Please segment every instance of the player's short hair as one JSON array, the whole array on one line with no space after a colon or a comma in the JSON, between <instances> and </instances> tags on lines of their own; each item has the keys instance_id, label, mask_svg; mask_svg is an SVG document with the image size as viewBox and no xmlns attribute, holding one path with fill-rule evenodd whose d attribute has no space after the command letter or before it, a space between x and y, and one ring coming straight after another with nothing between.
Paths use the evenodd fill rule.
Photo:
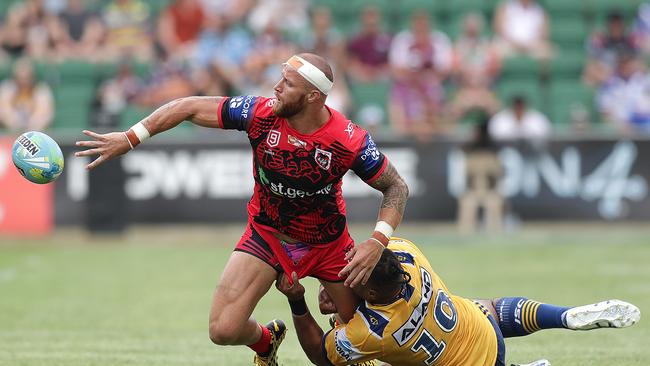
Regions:
<instances>
[{"instance_id":1,"label":"player's short hair","mask_svg":"<svg viewBox=\"0 0 650 366\"><path fill-rule=\"evenodd\" d=\"M396 255L390 250L390 249L385 248L367 283L369 287L382 292L382 293L392 291L406 283L410 282L411 278L410 274L404 270Z\"/></svg>"}]
</instances>

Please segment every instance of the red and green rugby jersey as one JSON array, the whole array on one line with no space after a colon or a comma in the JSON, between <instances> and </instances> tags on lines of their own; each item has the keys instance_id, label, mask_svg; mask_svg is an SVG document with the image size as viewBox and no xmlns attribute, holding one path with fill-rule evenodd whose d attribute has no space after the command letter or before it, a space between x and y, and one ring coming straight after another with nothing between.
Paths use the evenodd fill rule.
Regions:
<instances>
[{"instance_id":1,"label":"red and green rugby jersey","mask_svg":"<svg viewBox=\"0 0 650 366\"><path fill-rule=\"evenodd\" d=\"M246 131L253 151L253 164L255 184L253 195L248 204L248 212L254 223L266 226L300 241L317 246L331 243L348 237L345 203L341 193L342 178L350 168L366 182L371 182L381 174L387 165L387 159L378 149L368 132L355 125L339 112L328 107L331 117L324 125L312 134L304 135L294 130L284 118L277 117L271 109L277 99L248 95L224 98L219 105L219 128Z\"/></svg>"}]
</instances>

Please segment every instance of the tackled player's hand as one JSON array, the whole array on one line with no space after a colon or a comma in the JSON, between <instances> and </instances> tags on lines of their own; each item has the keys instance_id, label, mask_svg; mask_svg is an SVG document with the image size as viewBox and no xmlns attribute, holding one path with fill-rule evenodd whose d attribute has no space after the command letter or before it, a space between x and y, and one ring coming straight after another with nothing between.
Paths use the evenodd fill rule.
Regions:
<instances>
[{"instance_id":1,"label":"tackled player's hand","mask_svg":"<svg viewBox=\"0 0 650 366\"><path fill-rule=\"evenodd\" d=\"M334 303L329 294L321 283L319 290L318 301L319 299L319 308L320 312L324 315L336 313L337 309Z\"/></svg>"},{"instance_id":2,"label":"tackled player's hand","mask_svg":"<svg viewBox=\"0 0 650 366\"><path fill-rule=\"evenodd\" d=\"M285 273L279 273L276 280L276 288L287 297L289 301L296 301L301 299L304 297L305 289L299 282L296 272L292 272L290 280Z\"/></svg>"},{"instance_id":3,"label":"tackled player's hand","mask_svg":"<svg viewBox=\"0 0 650 366\"><path fill-rule=\"evenodd\" d=\"M365 285L379 260L385 247L380 243L373 239L368 239L350 250L346 255L346 260L350 261L339 273L339 277L346 278L344 284L350 287L355 287L360 283Z\"/></svg>"},{"instance_id":4,"label":"tackled player's hand","mask_svg":"<svg viewBox=\"0 0 650 366\"><path fill-rule=\"evenodd\" d=\"M86 166L86 169L92 169L104 162L111 159L124 154L131 150L131 146L126 135L122 132L115 132L104 134L99 134L88 130L84 130L83 133L94 140L77 141L75 146L85 147L88 149L75 152L76 157L99 155L96 159Z\"/></svg>"}]
</instances>

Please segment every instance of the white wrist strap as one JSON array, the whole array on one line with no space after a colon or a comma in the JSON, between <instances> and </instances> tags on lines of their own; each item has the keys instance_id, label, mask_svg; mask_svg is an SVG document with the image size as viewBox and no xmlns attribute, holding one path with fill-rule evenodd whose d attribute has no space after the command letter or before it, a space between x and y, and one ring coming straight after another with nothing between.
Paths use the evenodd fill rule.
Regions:
<instances>
[{"instance_id":1,"label":"white wrist strap","mask_svg":"<svg viewBox=\"0 0 650 366\"><path fill-rule=\"evenodd\" d=\"M141 142L150 137L150 133L149 132L142 122L137 123L131 127L140 141Z\"/></svg>"},{"instance_id":2,"label":"white wrist strap","mask_svg":"<svg viewBox=\"0 0 650 366\"><path fill-rule=\"evenodd\" d=\"M374 230L384 235L387 239L391 238L394 231L394 229L391 225L384 221L378 221Z\"/></svg>"},{"instance_id":3,"label":"white wrist strap","mask_svg":"<svg viewBox=\"0 0 650 366\"><path fill-rule=\"evenodd\" d=\"M138 145L145 140L151 136L149 132L142 122L139 122L134 125L128 130L124 133L127 139L132 150Z\"/></svg>"}]
</instances>

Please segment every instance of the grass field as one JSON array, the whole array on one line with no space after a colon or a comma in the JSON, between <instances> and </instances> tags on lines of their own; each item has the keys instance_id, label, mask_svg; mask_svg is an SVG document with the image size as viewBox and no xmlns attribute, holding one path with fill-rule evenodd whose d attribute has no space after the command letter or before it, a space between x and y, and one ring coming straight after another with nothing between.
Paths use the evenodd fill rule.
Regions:
<instances>
[{"instance_id":1,"label":"grass field","mask_svg":"<svg viewBox=\"0 0 650 366\"><path fill-rule=\"evenodd\" d=\"M0 238L0 366L180 365L252 365L252 352L244 347L215 347L207 337L207 317L212 291L235 242L243 231L241 227L170 227L136 228L121 237L91 237L76 231L60 231L46 239ZM555 365L594 366L648 365L650 361L650 322L644 318L650 310L650 227L643 225L610 226L598 225L535 226L507 235L458 237L451 227L424 225L400 227L399 234L416 242L428 256L434 268L454 293L469 297L525 296L545 302L574 305L610 298L620 298L639 305L642 313L642 321L630 329L583 332L552 330L507 341L509 362L526 362L545 357ZM262 323L276 316L290 322L290 313L284 298L273 289L254 313ZM303 355L292 327L280 350L281 365L305 365L309 363ZM315 309L316 281L307 280L310 308ZM352 228L355 238L362 238L370 226Z\"/></svg>"}]
</instances>

